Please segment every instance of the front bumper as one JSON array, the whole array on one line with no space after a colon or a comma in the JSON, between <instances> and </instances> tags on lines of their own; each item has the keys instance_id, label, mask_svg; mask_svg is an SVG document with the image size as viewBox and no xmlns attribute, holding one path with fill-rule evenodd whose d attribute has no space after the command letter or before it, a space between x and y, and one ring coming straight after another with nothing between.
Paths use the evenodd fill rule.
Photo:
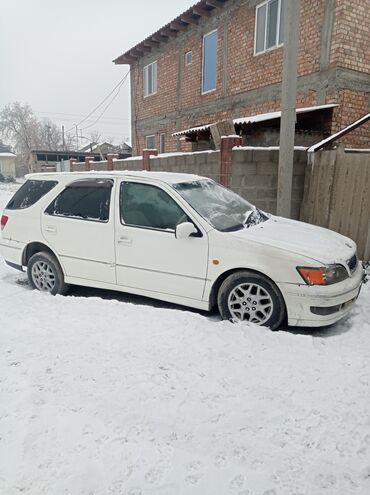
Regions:
<instances>
[{"instance_id":1,"label":"front bumper","mask_svg":"<svg viewBox=\"0 0 370 495\"><path fill-rule=\"evenodd\" d=\"M317 327L330 325L338 321L349 313L355 303L358 296L365 277L365 270L360 262L351 277L342 282L328 286L311 286L303 284L288 284L282 283L278 284L285 300L288 316L288 324L292 326L304 326ZM321 311L324 314L317 314L316 308L327 308L329 314L325 314L325 310Z\"/></svg>"}]
</instances>

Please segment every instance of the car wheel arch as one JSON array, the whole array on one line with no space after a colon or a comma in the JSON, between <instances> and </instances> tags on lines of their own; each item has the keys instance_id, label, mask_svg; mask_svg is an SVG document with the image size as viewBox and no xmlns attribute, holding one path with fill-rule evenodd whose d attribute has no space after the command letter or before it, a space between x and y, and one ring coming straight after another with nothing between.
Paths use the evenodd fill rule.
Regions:
<instances>
[{"instance_id":1,"label":"car wheel arch","mask_svg":"<svg viewBox=\"0 0 370 495\"><path fill-rule=\"evenodd\" d=\"M62 268L62 265L59 258L53 250L46 244L42 242L34 241L29 243L25 246L25 247L22 254L22 266L27 266L30 259L33 255L39 252L46 252L50 254L56 258Z\"/></svg>"},{"instance_id":2,"label":"car wheel arch","mask_svg":"<svg viewBox=\"0 0 370 495\"><path fill-rule=\"evenodd\" d=\"M214 281L210 292L209 301L209 308L210 310L217 305L217 298L219 290L222 284L226 278L235 273L240 272L247 271L257 275L261 275L269 280L270 283L273 284L280 293L286 305L284 296L274 280L267 274L261 271L254 269L249 268L244 266L244 267L241 266L227 270L218 276L218 278Z\"/></svg>"}]
</instances>

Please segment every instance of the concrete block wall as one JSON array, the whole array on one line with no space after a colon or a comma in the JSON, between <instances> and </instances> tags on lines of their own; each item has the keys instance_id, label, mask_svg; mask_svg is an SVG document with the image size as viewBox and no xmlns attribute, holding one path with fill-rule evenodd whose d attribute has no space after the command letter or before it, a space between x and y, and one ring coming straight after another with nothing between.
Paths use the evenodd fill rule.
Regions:
<instances>
[{"instance_id":1,"label":"concrete block wall","mask_svg":"<svg viewBox=\"0 0 370 495\"><path fill-rule=\"evenodd\" d=\"M84 162L74 163L73 168L74 172L82 172L86 170Z\"/></svg>"},{"instance_id":2,"label":"concrete block wall","mask_svg":"<svg viewBox=\"0 0 370 495\"><path fill-rule=\"evenodd\" d=\"M119 171L129 170L134 171L138 171L143 170L143 162L142 158L136 158L132 159L128 158L129 159L118 160L114 160L113 163L113 169Z\"/></svg>"},{"instance_id":3,"label":"concrete block wall","mask_svg":"<svg viewBox=\"0 0 370 495\"><path fill-rule=\"evenodd\" d=\"M230 188L259 208L269 213L276 214L279 152L276 150L239 149L233 151L233 156L231 174ZM295 153L293 179L292 202L292 218L299 219L300 213L300 209L303 197L306 165L307 163L307 152L296 150Z\"/></svg>"},{"instance_id":4,"label":"concrete block wall","mask_svg":"<svg viewBox=\"0 0 370 495\"><path fill-rule=\"evenodd\" d=\"M230 188L238 194L256 206L269 213L276 214L279 152L273 149L266 148L254 149L242 148L232 150L232 160L230 172ZM187 153L154 156L150 158L150 170L154 172L163 172L186 173L208 177L218 182L220 178L220 151L206 151L205 152ZM292 218L299 219L301 205L303 197L307 156L306 151L295 150L292 198ZM114 170L121 171L127 170L138 171L143 170L143 160L135 158L120 160L113 160ZM93 162L90 170L107 170L107 161ZM85 170L85 163L75 165L75 171Z\"/></svg>"},{"instance_id":5,"label":"concrete block wall","mask_svg":"<svg viewBox=\"0 0 370 495\"><path fill-rule=\"evenodd\" d=\"M219 151L208 151L206 152L183 154L179 154L171 156L165 156L152 157L150 161L151 171L160 171L184 173L199 175L209 177L217 181L219 178Z\"/></svg>"},{"instance_id":6,"label":"concrete block wall","mask_svg":"<svg viewBox=\"0 0 370 495\"><path fill-rule=\"evenodd\" d=\"M101 161L99 162L92 162L91 165L91 171L106 171L107 169L107 161Z\"/></svg>"}]
</instances>

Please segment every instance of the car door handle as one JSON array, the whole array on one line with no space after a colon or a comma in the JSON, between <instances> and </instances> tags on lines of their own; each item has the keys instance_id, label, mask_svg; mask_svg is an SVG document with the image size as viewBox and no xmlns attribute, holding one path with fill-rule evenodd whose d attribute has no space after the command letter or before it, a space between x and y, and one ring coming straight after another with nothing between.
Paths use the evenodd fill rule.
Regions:
<instances>
[{"instance_id":1,"label":"car door handle","mask_svg":"<svg viewBox=\"0 0 370 495\"><path fill-rule=\"evenodd\" d=\"M57 231L56 227L50 226L46 226L45 228L46 232L52 233L56 233Z\"/></svg>"},{"instance_id":2,"label":"car door handle","mask_svg":"<svg viewBox=\"0 0 370 495\"><path fill-rule=\"evenodd\" d=\"M130 246L132 245L132 239L127 237L121 236L118 240L118 244Z\"/></svg>"}]
</instances>

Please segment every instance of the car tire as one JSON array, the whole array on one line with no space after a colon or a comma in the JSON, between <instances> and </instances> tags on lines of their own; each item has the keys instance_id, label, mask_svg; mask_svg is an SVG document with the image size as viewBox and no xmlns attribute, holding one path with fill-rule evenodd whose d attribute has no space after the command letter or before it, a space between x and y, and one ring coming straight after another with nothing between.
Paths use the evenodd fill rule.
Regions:
<instances>
[{"instance_id":1,"label":"car tire","mask_svg":"<svg viewBox=\"0 0 370 495\"><path fill-rule=\"evenodd\" d=\"M268 278L261 274L245 270L236 272L227 277L220 286L218 293L218 306L221 317L225 320L250 322L262 326L268 327L272 330L277 330L282 323L286 316L286 308L284 300L278 288Z\"/></svg>"},{"instance_id":2,"label":"car tire","mask_svg":"<svg viewBox=\"0 0 370 495\"><path fill-rule=\"evenodd\" d=\"M31 257L27 266L27 273L29 282L32 288L36 289L43 292L47 292L53 295L59 294L62 295L68 291L69 287L64 281L64 275L61 267L55 256L47 252L38 252Z\"/></svg>"}]
</instances>

